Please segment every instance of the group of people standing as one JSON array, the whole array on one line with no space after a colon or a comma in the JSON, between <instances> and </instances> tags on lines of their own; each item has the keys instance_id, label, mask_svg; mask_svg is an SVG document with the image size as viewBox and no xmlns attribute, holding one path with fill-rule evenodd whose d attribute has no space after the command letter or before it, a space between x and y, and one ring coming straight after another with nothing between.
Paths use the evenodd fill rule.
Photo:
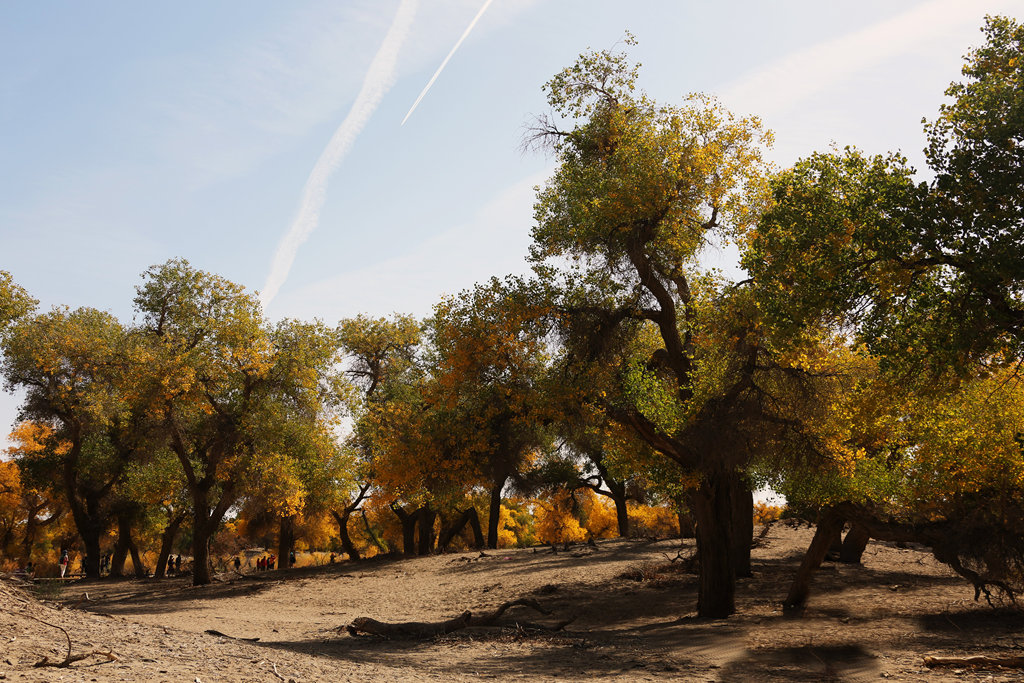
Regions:
<instances>
[{"instance_id":1,"label":"group of people standing","mask_svg":"<svg viewBox=\"0 0 1024 683\"><path fill-rule=\"evenodd\" d=\"M182 558L180 554L176 558L172 555L169 555L167 559L166 570L166 575L170 575L180 573Z\"/></svg>"},{"instance_id":2,"label":"group of people standing","mask_svg":"<svg viewBox=\"0 0 1024 683\"><path fill-rule=\"evenodd\" d=\"M277 559L273 553L268 556L262 556L258 558L256 567L257 571L267 571L274 570L276 565Z\"/></svg>"}]
</instances>

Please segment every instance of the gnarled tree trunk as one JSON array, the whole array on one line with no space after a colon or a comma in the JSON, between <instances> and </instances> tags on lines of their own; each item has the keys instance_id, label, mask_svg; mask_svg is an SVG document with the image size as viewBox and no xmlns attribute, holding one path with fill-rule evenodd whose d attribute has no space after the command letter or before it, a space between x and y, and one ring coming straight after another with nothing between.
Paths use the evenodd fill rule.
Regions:
<instances>
[{"instance_id":1,"label":"gnarled tree trunk","mask_svg":"<svg viewBox=\"0 0 1024 683\"><path fill-rule=\"evenodd\" d=\"M731 480L737 475L729 472L717 472L707 476L697 490L692 492L689 497L690 508L696 521L696 538L700 566L697 609L699 617L712 618L726 618L735 612L736 556L734 549L735 525L732 519L735 508L732 498L735 487Z\"/></svg>"},{"instance_id":2,"label":"gnarled tree trunk","mask_svg":"<svg viewBox=\"0 0 1024 683\"><path fill-rule=\"evenodd\" d=\"M291 556L295 543L295 515L282 516L279 521L278 550L278 567L281 569L288 569L291 565Z\"/></svg>"},{"instance_id":3,"label":"gnarled tree trunk","mask_svg":"<svg viewBox=\"0 0 1024 683\"><path fill-rule=\"evenodd\" d=\"M416 526L418 519L418 510L411 513L407 512L401 507L395 503L390 504L391 509L399 519L402 526L403 540L403 554L409 557L414 556L416 552L415 536Z\"/></svg>"},{"instance_id":4,"label":"gnarled tree trunk","mask_svg":"<svg viewBox=\"0 0 1024 683\"><path fill-rule=\"evenodd\" d=\"M733 506L733 516L732 520L734 532L733 547L737 577L748 577L752 576L751 567L751 548L753 537L753 493L749 485L743 477L737 474L730 477L730 495Z\"/></svg>"},{"instance_id":5,"label":"gnarled tree trunk","mask_svg":"<svg viewBox=\"0 0 1024 683\"><path fill-rule=\"evenodd\" d=\"M863 554L870 539L870 535L868 529L861 524L853 523L841 545L839 557L840 562L846 563L857 564L861 562Z\"/></svg>"},{"instance_id":6,"label":"gnarled tree trunk","mask_svg":"<svg viewBox=\"0 0 1024 683\"><path fill-rule=\"evenodd\" d=\"M491 549L496 549L498 542L498 533L500 517L501 501L501 494L505 484L506 478L502 478L493 483L490 494L488 524L487 541L487 547Z\"/></svg>"},{"instance_id":7,"label":"gnarled tree trunk","mask_svg":"<svg viewBox=\"0 0 1024 683\"><path fill-rule=\"evenodd\" d=\"M360 560L361 556L351 539L348 529L348 523L351 513L345 510L339 512L332 509L331 514L335 520L338 526L340 540L342 545L342 549L346 554L350 560Z\"/></svg>"},{"instance_id":8,"label":"gnarled tree trunk","mask_svg":"<svg viewBox=\"0 0 1024 683\"><path fill-rule=\"evenodd\" d=\"M465 510L454 520L448 525L443 528L438 541L438 550L442 552L446 550L454 537L461 532L464 527L469 524L472 530L474 538L473 547L478 549L484 547L484 539L477 511L475 507L470 507Z\"/></svg>"},{"instance_id":9,"label":"gnarled tree trunk","mask_svg":"<svg viewBox=\"0 0 1024 683\"><path fill-rule=\"evenodd\" d=\"M424 556L432 554L435 537L435 532L434 527L437 514L427 506L423 506L416 512L417 518L417 525L419 530L417 551L418 555Z\"/></svg>"},{"instance_id":10,"label":"gnarled tree trunk","mask_svg":"<svg viewBox=\"0 0 1024 683\"><path fill-rule=\"evenodd\" d=\"M800 609L805 605L809 592L811 578L824 559L832 544L836 533L840 532L845 522L842 516L832 508L824 508L819 514L817 522L817 529L810 545L804 557L784 602L784 608L788 610Z\"/></svg>"},{"instance_id":11,"label":"gnarled tree trunk","mask_svg":"<svg viewBox=\"0 0 1024 683\"><path fill-rule=\"evenodd\" d=\"M130 512L126 511L117 514L118 534L118 539L115 545L110 572L111 577L120 577L124 575L124 564L130 552L133 563L133 571L136 578L144 578L146 574L138 549L132 538L132 521Z\"/></svg>"},{"instance_id":12,"label":"gnarled tree trunk","mask_svg":"<svg viewBox=\"0 0 1024 683\"><path fill-rule=\"evenodd\" d=\"M160 579L165 577L167 561L173 547L173 544L181 525L185 518L186 514L183 510L173 517L165 528L161 536L161 547L154 573L154 578Z\"/></svg>"}]
</instances>

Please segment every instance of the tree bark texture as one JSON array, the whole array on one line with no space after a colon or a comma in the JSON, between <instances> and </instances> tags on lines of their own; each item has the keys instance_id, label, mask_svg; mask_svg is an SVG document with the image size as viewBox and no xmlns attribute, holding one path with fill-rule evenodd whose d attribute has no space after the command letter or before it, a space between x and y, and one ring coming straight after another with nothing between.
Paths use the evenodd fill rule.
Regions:
<instances>
[{"instance_id":1,"label":"tree bark texture","mask_svg":"<svg viewBox=\"0 0 1024 683\"><path fill-rule=\"evenodd\" d=\"M863 554L870 539L870 535L866 527L857 523L853 523L850 530L847 533L842 543L840 550L839 560L844 563L861 564Z\"/></svg>"},{"instance_id":2,"label":"tree bark texture","mask_svg":"<svg viewBox=\"0 0 1024 683\"><path fill-rule=\"evenodd\" d=\"M478 514L475 507L470 507L465 510L449 524L444 526L438 540L438 550L442 552L446 550L455 536L459 534L468 524L472 528L473 539L472 547L479 549L484 547L484 540Z\"/></svg>"},{"instance_id":3,"label":"tree bark texture","mask_svg":"<svg viewBox=\"0 0 1024 683\"><path fill-rule=\"evenodd\" d=\"M810 588L810 583L814 573L821 564L832 545L835 535L840 532L845 522L842 516L835 510L831 508L825 508L819 513L816 532L797 572L783 605L786 610L798 610L805 606Z\"/></svg>"},{"instance_id":4,"label":"tree bark texture","mask_svg":"<svg viewBox=\"0 0 1024 683\"><path fill-rule=\"evenodd\" d=\"M735 531L733 545L737 577L748 577L752 576L751 567L751 547L753 539L753 494L748 483L741 476L735 475L729 479L731 490L730 495L733 505L733 527Z\"/></svg>"},{"instance_id":5,"label":"tree bark texture","mask_svg":"<svg viewBox=\"0 0 1024 683\"><path fill-rule=\"evenodd\" d=\"M732 500L734 486L730 480L736 475L726 472L717 472L707 476L698 489L689 495L690 507L696 522L696 535L698 554L700 561L697 616L708 618L726 618L735 612L736 554L734 550L735 525L732 520L735 506Z\"/></svg>"},{"instance_id":6,"label":"tree bark texture","mask_svg":"<svg viewBox=\"0 0 1024 683\"><path fill-rule=\"evenodd\" d=\"M338 526L339 534L343 552L347 555L349 559L357 561L361 559L361 556L351 539L348 529L348 523L350 518L351 512L346 509L340 512L334 510L330 511Z\"/></svg>"},{"instance_id":7,"label":"tree bark texture","mask_svg":"<svg viewBox=\"0 0 1024 683\"><path fill-rule=\"evenodd\" d=\"M427 506L423 506L417 511L418 541L417 551L418 555L423 556L430 555L433 550L435 535L434 525L438 514L432 510Z\"/></svg>"},{"instance_id":8,"label":"tree bark texture","mask_svg":"<svg viewBox=\"0 0 1024 683\"><path fill-rule=\"evenodd\" d=\"M501 493L505 483L504 478L499 481L494 481L490 494L487 541L487 547L491 549L496 549L498 542L498 531L500 518L501 498Z\"/></svg>"},{"instance_id":9,"label":"tree bark texture","mask_svg":"<svg viewBox=\"0 0 1024 683\"><path fill-rule=\"evenodd\" d=\"M295 540L295 516L282 516L279 521L278 548L278 567L285 570L291 566L291 554L294 548Z\"/></svg>"},{"instance_id":10,"label":"tree bark texture","mask_svg":"<svg viewBox=\"0 0 1024 683\"><path fill-rule=\"evenodd\" d=\"M180 512L171 519L161 535L161 547L153 577L159 579L166 577L166 565L179 529L185 518L185 512Z\"/></svg>"}]
</instances>

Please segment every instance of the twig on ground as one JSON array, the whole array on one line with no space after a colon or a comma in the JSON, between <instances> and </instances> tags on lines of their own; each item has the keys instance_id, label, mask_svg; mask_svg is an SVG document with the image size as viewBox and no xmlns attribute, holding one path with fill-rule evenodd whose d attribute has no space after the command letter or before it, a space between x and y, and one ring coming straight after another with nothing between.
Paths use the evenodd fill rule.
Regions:
<instances>
[{"instance_id":1,"label":"twig on ground","mask_svg":"<svg viewBox=\"0 0 1024 683\"><path fill-rule=\"evenodd\" d=\"M34 616L23 612L17 612L22 616L59 630L64 633L67 640L67 653L65 657L62 661L51 661L47 655L33 665L34 668L52 667L61 668L68 668L73 662L81 661L95 655L106 657L108 661L117 661L118 657L113 654L111 650L93 650L88 652L72 655L72 643L69 632L61 626L45 621Z\"/></svg>"}]
</instances>

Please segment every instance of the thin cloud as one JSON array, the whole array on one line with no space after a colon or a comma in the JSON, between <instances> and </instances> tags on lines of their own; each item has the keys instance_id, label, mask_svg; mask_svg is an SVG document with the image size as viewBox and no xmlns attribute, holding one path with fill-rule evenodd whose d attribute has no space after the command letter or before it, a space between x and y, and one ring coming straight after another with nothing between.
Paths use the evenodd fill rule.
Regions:
<instances>
[{"instance_id":1,"label":"thin cloud","mask_svg":"<svg viewBox=\"0 0 1024 683\"><path fill-rule=\"evenodd\" d=\"M891 18L835 39L800 50L753 71L722 89L720 94L724 102L732 107L754 107L763 114L791 111L829 85L902 54L917 51L923 43L937 39L965 24L979 25L984 12L973 3L965 3L960 0L932 0ZM994 0L989 4L996 7L1011 4Z\"/></svg>"},{"instance_id":2,"label":"thin cloud","mask_svg":"<svg viewBox=\"0 0 1024 683\"><path fill-rule=\"evenodd\" d=\"M389 29L370 65L360 90L347 115L337 129L313 168L305 185L298 211L289 228L276 249L269 274L260 296L265 309L286 281L299 248L317 227L324 202L330 174L337 168L395 80L395 68L399 51L407 36L418 4L418 0L402 0Z\"/></svg>"},{"instance_id":3,"label":"thin cloud","mask_svg":"<svg viewBox=\"0 0 1024 683\"><path fill-rule=\"evenodd\" d=\"M483 5L464 31L456 43L420 93L403 119L400 126L404 126L405 123L416 109L421 101L430 89L455 53L470 33L491 4L493 0L485 0Z\"/></svg>"}]
</instances>

